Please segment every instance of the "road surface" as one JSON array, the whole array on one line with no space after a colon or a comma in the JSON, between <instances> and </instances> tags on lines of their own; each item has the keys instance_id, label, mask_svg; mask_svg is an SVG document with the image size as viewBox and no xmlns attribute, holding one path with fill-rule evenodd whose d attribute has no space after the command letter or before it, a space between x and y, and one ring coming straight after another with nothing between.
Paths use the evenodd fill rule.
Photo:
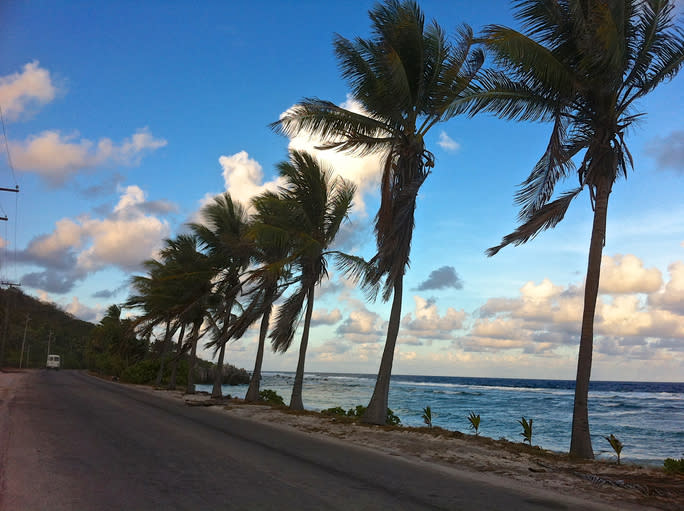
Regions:
<instances>
[{"instance_id":1,"label":"road surface","mask_svg":"<svg viewBox=\"0 0 684 511\"><path fill-rule=\"evenodd\" d=\"M574 508L567 501L527 496L514 490L489 486L452 471L445 471L346 444L315 439L308 435L236 418L202 407L192 407L139 390L71 371L28 373L0 409L6 414L0 427L0 511L43 510L338 510L414 510L433 509L456 510L553 510Z\"/></svg>"}]
</instances>

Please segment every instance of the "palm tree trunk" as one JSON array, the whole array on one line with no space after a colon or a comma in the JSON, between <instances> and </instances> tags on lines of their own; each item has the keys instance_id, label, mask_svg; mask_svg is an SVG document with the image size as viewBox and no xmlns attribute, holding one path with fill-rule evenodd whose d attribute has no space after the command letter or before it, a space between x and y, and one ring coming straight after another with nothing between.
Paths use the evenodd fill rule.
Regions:
<instances>
[{"instance_id":1,"label":"palm tree trunk","mask_svg":"<svg viewBox=\"0 0 684 511\"><path fill-rule=\"evenodd\" d=\"M222 398L223 369L226 342L221 342L221 348L220 346L219 356L215 370L214 380L213 385L211 397L214 398Z\"/></svg>"},{"instance_id":2,"label":"palm tree trunk","mask_svg":"<svg viewBox=\"0 0 684 511\"><path fill-rule=\"evenodd\" d=\"M605 242L606 232L607 209L611 186L610 181L603 179L597 185L593 225L589 253L584 299L584 307L578 359L570 451L570 456L589 460L594 458L591 440L588 417L588 395L592 361L594 319L599 286L600 272L603 247Z\"/></svg>"},{"instance_id":3,"label":"palm tree trunk","mask_svg":"<svg viewBox=\"0 0 684 511\"><path fill-rule=\"evenodd\" d=\"M394 353L400 325L402 300L403 294L403 275L401 275L394 284L394 289L393 300L385 345L376 383L373 394L367 409L362 419L362 422L373 424L383 425L386 423L388 404L388 397Z\"/></svg>"},{"instance_id":4,"label":"palm tree trunk","mask_svg":"<svg viewBox=\"0 0 684 511\"><path fill-rule=\"evenodd\" d=\"M195 394L194 374L196 359L196 351L199 335L199 331L201 326L201 322L197 322L193 327L191 342L191 352L189 356L188 363L188 370L187 379L186 394Z\"/></svg>"},{"instance_id":5,"label":"palm tree trunk","mask_svg":"<svg viewBox=\"0 0 684 511\"><path fill-rule=\"evenodd\" d=\"M307 295L307 307L305 315L305 319L302 337L300 346L299 357L289 408L293 410L304 410L302 397L304 370L305 361L309 335L310 326L314 302L314 285L309 287Z\"/></svg>"},{"instance_id":6,"label":"palm tree trunk","mask_svg":"<svg viewBox=\"0 0 684 511\"><path fill-rule=\"evenodd\" d=\"M160 358L160 365L155 381L155 386L160 386L162 381L163 376L165 359L167 352L169 344L170 338L170 333L171 321L167 319L166 325L166 329L163 342L162 351Z\"/></svg>"},{"instance_id":7,"label":"palm tree trunk","mask_svg":"<svg viewBox=\"0 0 684 511\"><path fill-rule=\"evenodd\" d=\"M273 307L269 305L263 314L260 326L259 340L254 370L251 376L250 383L245 397L245 401L250 402L257 402L260 398L260 388L261 370L263 359L265 341L268 330L270 319L270 315Z\"/></svg>"},{"instance_id":8,"label":"palm tree trunk","mask_svg":"<svg viewBox=\"0 0 684 511\"><path fill-rule=\"evenodd\" d=\"M170 390L176 390L177 371L177 367L181 356L182 351L182 347L185 331L185 324L181 325L181 330L179 334L179 338L177 342L177 346L176 355L172 361L171 372L168 387L166 387Z\"/></svg>"}]
</instances>

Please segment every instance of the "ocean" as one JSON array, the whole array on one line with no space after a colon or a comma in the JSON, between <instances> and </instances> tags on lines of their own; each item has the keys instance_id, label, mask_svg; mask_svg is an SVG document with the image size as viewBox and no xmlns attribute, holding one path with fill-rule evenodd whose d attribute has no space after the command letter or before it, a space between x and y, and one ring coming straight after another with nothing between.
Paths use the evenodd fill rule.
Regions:
<instances>
[{"instance_id":1,"label":"ocean","mask_svg":"<svg viewBox=\"0 0 684 511\"><path fill-rule=\"evenodd\" d=\"M481 416L480 435L497 439L502 438L516 442L522 442L520 418L533 419L533 444L556 452L567 452L569 448L575 381L498 378L480 378L392 375L389 406L405 426L425 426L422 418L423 408L430 405L434 426L471 433L467 416L472 411ZM591 381L589 397L589 417L594 452L597 458L614 459L614 453L605 437L613 433L623 444L622 461L661 466L664 458L684 458L684 383L628 382ZM338 406L346 409L368 404L375 382L375 375L361 374L307 373L304 381L303 398L306 409L315 411ZM294 373L280 372L263 372L261 388L274 390L289 403ZM223 386L223 393L243 398L248 386ZM198 385L197 390L212 391L210 386Z\"/></svg>"}]
</instances>

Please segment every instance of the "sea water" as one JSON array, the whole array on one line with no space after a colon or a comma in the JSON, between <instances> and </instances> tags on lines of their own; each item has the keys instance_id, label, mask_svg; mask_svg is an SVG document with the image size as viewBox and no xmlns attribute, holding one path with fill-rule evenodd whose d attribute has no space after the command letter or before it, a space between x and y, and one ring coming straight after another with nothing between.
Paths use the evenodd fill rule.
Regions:
<instances>
[{"instance_id":1,"label":"sea water","mask_svg":"<svg viewBox=\"0 0 684 511\"><path fill-rule=\"evenodd\" d=\"M516 442L523 441L520 418L533 419L533 445L559 452L567 452L569 448L574 394L574 381L495 378L476 378L392 375L388 405L405 426L425 426L422 416L424 407L431 407L433 425L472 434L467 416L471 411L481 416L480 434L495 439L503 438ZM613 433L623 444L622 459L627 462L662 465L664 458L684 458L684 383L626 382L591 381L589 396L589 418L594 452L597 457L607 459L615 456L605 437ZM306 409L315 411L340 406L346 410L369 402L375 382L375 375L359 374L309 373L304 376L303 398ZM275 390L288 404L294 378L294 373L278 372L263 372L261 388ZM248 386L223 386L223 393L243 398ZM198 390L211 391L210 386L198 386Z\"/></svg>"}]
</instances>

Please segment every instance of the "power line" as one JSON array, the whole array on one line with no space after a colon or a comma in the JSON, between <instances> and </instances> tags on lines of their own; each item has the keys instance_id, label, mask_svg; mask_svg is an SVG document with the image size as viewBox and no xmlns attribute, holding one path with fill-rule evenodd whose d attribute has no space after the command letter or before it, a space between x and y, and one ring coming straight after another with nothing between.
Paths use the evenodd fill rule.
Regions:
<instances>
[{"instance_id":1,"label":"power line","mask_svg":"<svg viewBox=\"0 0 684 511\"><path fill-rule=\"evenodd\" d=\"M2 108L0 105L0 119L2 123L3 132L5 148L6 150L8 163L10 168L17 192L19 189L11 157L6 131L6 127ZM2 189L8 191L16 191L14 190L10 190Z\"/></svg>"}]
</instances>

